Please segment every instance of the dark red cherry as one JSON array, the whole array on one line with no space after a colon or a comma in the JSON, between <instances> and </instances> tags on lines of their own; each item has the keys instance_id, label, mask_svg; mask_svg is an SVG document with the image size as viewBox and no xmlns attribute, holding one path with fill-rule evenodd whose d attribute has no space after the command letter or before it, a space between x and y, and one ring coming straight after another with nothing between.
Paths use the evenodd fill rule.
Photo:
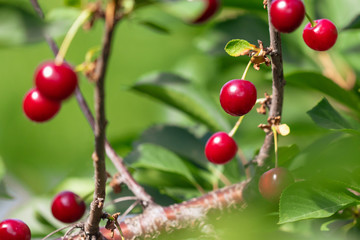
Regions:
<instances>
[{"instance_id":1,"label":"dark red cherry","mask_svg":"<svg viewBox=\"0 0 360 240\"><path fill-rule=\"evenodd\" d=\"M66 223L72 223L79 220L83 215L86 209L85 202L76 194L70 191L65 191L58 193L53 200L51 208L53 216L60 221Z\"/></svg>"},{"instance_id":2,"label":"dark red cherry","mask_svg":"<svg viewBox=\"0 0 360 240\"><path fill-rule=\"evenodd\" d=\"M266 172L260 177L258 185L260 194L266 199L270 201L275 202L279 200L282 192L284 189L294 182L294 180L291 174L287 169L280 167L276 168L274 168Z\"/></svg>"},{"instance_id":3,"label":"dark red cherry","mask_svg":"<svg viewBox=\"0 0 360 240\"><path fill-rule=\"evenodd\" d=\"M224 164L230 161L234 157L238 150L236 142L227 133L223 132L217 132L210 137L206 144L205 149L205 154L208 160L213 163L218 164Z\"/></svg>"},{"instance_id":4,"label":"dark red cherry","mask_svg":"<svg viewBox=\"0 0 360 240\"><path fill-rule=\"evenodd\" d=\"M220 101L221 105L225 112L231 115L236 116L241 116L246 114L252 109L256 102L257 97L257 93L256 88L253 83L248 81L244 80L235 79L228 82L223 86L220 92Z\"/></svg>"},{"instance_id":5,"label":"dark red cherry","mask_svg":"<svg viewBox=\"0 0 360 240\"><path fill-rule=\"evenodd\" d=\"M311 48L318 51L325 51L331 48L336 42L338 34L336 26L329 20L327 19L320 19L314 21L315 25L313 28L309 22L305 27L303 31L303 38L306 44Z\"/></svg>"},{"instance_id":6,"label":"dark red cherry","mask_svg":"<svg viewBox=\"0 0 360 240\"><path fill-rule=\"evenodd\" d=\"M42 95L36 88L34 88L29 91L25 96L23 102L23 110L27 117L31 120L37 122L43 122L47 121L56 115L59 110L61 106L60 102L50 100Z\"/></svg>"},{"instance_id":7,"label":"dark red cherry","mask_svg":"<svg viewBox=\"0 0 360 240\"><path fill-rule=\"evenodd\" d=\"M60 101L65 99L72 95L76 88L78 83L77 75L74 71L68 64L64 63L57 65L53 61L45 62L38 66L35 73L35 82L36 86L43 95L50 99Z\"/></svg>"},{"instance_id":8,"label":"dark red cherry","mask_svg":"<svg viewBox=\"0 0 360 240\"><path fill-rule=\"evenodd\" d=\"M204 10L199 17L194 20L193 23L197 24L206 22L208 20L214 15L216 14L219 9L221 5L221 4L220 0L201 0L205 2L205 6L206 5Z\"/></svg>"},{"instance_id":9,"label":"dark red cherry","mask_svg":"<svg viewBox=\"0 0 360 240\"><path fill-rule=\"evenodd\" d=\"M303 2L300 0L276 0L271 3L270 8L270 17L272 25L280 32L284 33L288 33L292 32L298 28L301 24L305 16L305 8Z\"/></svg>"},{"instance_id":10,"label":"dark red cherry","mask_svg":"<svg viewBox=\"0 0 360 240\"><path fill-rule=\"evenodd\" d=\"M7 219L0 222L0 239L3 240L30 240L31 238L31 232L28 226L23 221L16 219Z\"/></svg>"}]
</instances>

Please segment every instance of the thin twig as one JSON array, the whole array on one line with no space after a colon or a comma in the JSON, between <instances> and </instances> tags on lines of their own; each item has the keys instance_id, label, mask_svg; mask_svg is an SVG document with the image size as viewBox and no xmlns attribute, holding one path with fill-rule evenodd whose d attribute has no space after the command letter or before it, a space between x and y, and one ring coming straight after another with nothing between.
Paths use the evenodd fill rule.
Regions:
<instances>
[{"instance_id":1,"label":"thin twig","mask_svg":"<svg viewBox=\"0 0 360 240\"><path fill-rule=\"evenodd\" d=\"M54 231L50 233L43 238L41 239L44 240L45 240L55 234L63 230L71 227L71 229L76 228L82 228L84 226L83 223L75 223L77 224L73 224L65 226Z\"/></svg>"},{"instance_id":2,"label":"thin twig","mask_svg":"<svg viewBox=\"0 0 360 240\"><path fill-rule=\"evenodd\" d=\"M273 118L281 116L282 112L283 99L284 93L284 88L285 82L283 74L283 65L282 56L281 39L280 34L273 26L270 20L269 21L270 44L271 42L270 48L273 49L273 54L271 55L272 65L273 84L272 85L272 99L269 114L269 118ZM271 131L266 134L264 142L255 160L260 167L265 165L265 161L269 158L269 154L273 143L273 135ZM269 11L270 7L272 1L268 0L267 5L268 3L268 19L270 19L270 15Z\"/></svg>"},{"instance_id":3,"label":"thin twig","mask_svg":"<svg viewBox=\"0 0 360 240\"><path fill-rule=\"evenodd\" d=\"M123 213L119 221L120 222L122 222L129 213L141 202L138 200L136 201L131 205L129 206L127 210Z\"/></svg>"},{"instance_id":4,"label":"thin twig","mask_svg":"<svg viewBox=\"0 0 360 240\"><path fill-rule=\"evenodd\" d=\"M127 197L122 197L115 199L112 201L105 204L104 207L105 208L111 205L113 205L117 203L125 201L137 200L139 199L135 196L125 196Z\"/></svg>"}]
</instances>

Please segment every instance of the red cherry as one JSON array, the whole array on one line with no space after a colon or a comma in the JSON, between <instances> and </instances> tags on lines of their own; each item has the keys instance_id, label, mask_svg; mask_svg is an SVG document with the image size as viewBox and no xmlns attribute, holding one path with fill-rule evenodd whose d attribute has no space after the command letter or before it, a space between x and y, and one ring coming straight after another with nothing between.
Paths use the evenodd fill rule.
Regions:
<instances>
[{"instance_id":1,"label":"red cherry","mask_svg":"<svg viewBox=\"0 0 360 240\"><path fill-rule=\"evenodd\" d=\"M301 24L305 16L305 8L303 2L300 0L276 0L271 3L270 8L270 17L272 25L280 32L284 33L288 33L292 32L298 28Z\"/></svg>"},{"instance_id":2,"label":"red cherry","mask_svg":"<svg viewBox=\"0 0 360 240\"><path fill-rule=\"evenodd\" d=\"M309 22L305 27L303 33L303 38L306 44L311 48L318 51L325 51L331 48L336 42L338 34L336 26L329 20L327 19L320 19L314 21L316 25L313 28Z\"/></svg>"},{"instance_id":3,"label":"red cherry","mask_svg":"<svg viewBox=\"0 0 360 240\"><path fill-rule=\"evenodd\" d=\"M16 219L7 219L0 222L0 239L3 240L30 240L31 238L31 232L28 226L23 221Z\"/></svg>"},{"instance_id":4,"label":"red cherry","mask_svg":"<svg viewBox=\"0 0 360 240\"><path fill-rule=\"evenodd\" d=\"M260 177L258 186L260 194L266 199L270 201L275 202L279 200L282 192L284 189L294 182L294 180L292 176L288 170L284 168L280 167L278 168L274 168L266 172Z\"/></svg>"},{"instance_id":5,"label":"red cherry","mask_svg":"<svg viewBox=\"0 0 360 240\"><path fill-rule=\"evenodd\" d=\"M44 122L50 119L56 115L59 110L61 106L60 102L50 100L43 96L38 90L39 89L34 88L34 89L29 90L25 96L23 102L23 110L27 117L31 120L37 122Z\"/></svg>"},{"instance_id":6,"label":"red cherry","mask_svg":"<svg viewBox=\"0 0 360 240\"><path fill-rule=\"evenodd\" d=\"M50 99L60 101L65 99L72 95L75 90L77 86L78 81L76 73L73 70L68 64L64 63L57 65L53 62L45 62L39 65L35 72L35 82L36 86L43 95Z\"/></svg>"},{"instance_id":7,"label":"red cherry","mask_svg":"<svg viewBox=\"0 0 360 240\"><path fill-rule=\"evenodd\" d=\"M206 144L205 149L205 154L208 160L213 163L218 164L224 164L230 161L234 157L237 152L237 145L233 138L228 135L227 133L223 132L217 132L210 137Z\"/></svg>"},{"instance_id":8,"label":"red cherry","mask_svg":"<svg viewBox=\"0 0 360 240\"><path fill-rule=\"evenodd\" d=\"M225 112L231 115L236 116L240 116L244 115L250 111L256 103L257 95L256 87L251 82L244 80L235 79L228 82L223 86L220 92L220 101L221 105Z\"/></svg>"},{"instance_id":9,"label":"red cherry","mask_svg":"<svg viewBox=\"0 0 360 240\"><path fill-rule=\"evenodd\" d=\"M206 6L206 7L200 16L193 21L193 23L197 24L206 22L208 20L219 10L221 4L220 0L202 0L205 2Z\"/></svg>"},{"instance_id":10,"label":"red cherry","mask_svg":"<svg viewBox=\"0 0 360 240\"><path fill-rule=\"evenodd\" d=\"M53 200L51 208L53 216L60 221L64 222L65 223L72 223L79 220L83 215L85 211L86 208L85 203L78 195L70 191L65 191L58 193Z\"/></svg>"}]
</instances>

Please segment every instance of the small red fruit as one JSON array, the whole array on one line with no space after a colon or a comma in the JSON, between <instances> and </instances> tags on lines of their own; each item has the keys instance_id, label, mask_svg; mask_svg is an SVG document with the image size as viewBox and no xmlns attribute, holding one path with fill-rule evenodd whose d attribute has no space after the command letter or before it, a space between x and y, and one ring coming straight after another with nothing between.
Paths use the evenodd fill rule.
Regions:
<instances>
[{"instance_id":1,"label":"small red fruit","mask_svg":"<svg viewBox=\"0 0 360 240\"><path fill-rule=\"evenodd\" d=\"M206 6L206 7L200 16L193 21L193 23L197 24L206 22L208 20L214 15L215 15L218 10L219 10L220 6L221 5L220 0L202 0L205 2Z\"/></svg>"},{"instance_id":2,"label":"small red fruit","mask_svg":"<svg viewBox=\"0 0 360 240\"><path fill-rule=\"evenodd\" d=\"M79 220L83 215L86 209L85 202L76 194L70 191L65 191L58 193L53 200L51 208L53 216L60 221L66 223L72 223Z\"/></svg>"},{"instance_id":3,"label":"small red fruit","mask_svg":"<svg viewBox=\"0 0 360 240\"><path fill-rule=\"evenodd\" d=\"M30 240L31 238L31 232L28 226L23 221L16 219L7 219L0 222L0 239L3 240Z\"/></svg>"},{"instance_id":4,"label":"small red fruit","mask_svg":"<svg viewBox=\"0 0 360 240\"><path fill-rule=\"evenodd\" d=\"M210 137L206 144L205 149L205 154L208 160L213 163L218 164L224 164L230 161L234 157L238 150L236 142L227 133L223 132L217 132Z\"/></svg>"},{"instance_id":5,"label":"small red fruit","mask_svg":"<svg viewBox=\"0 0 360 240\"><path fill-rule=\"evenodd\" d=\"M258 185L260 194L266 199L270 201L275 202L279 200L282 193L284 189L294 182L294 180L292 176L288 170L284 168L280 167L278 168L274 168L266 172L260 177Z\"/></svg>"},{"instance_id":6,"label":"small red fruit","mask_svg":"<svg viewBox=\"0 0 360 240\"><path fill-rule=\"evenodd\" d=\"M43 95L50 99L60 101L65 99L72 95L76 88L78 83L77 75L74 71L68 64L64 63L57 65L53 62L49 61L43 63L39 65L35 72L35 82L36 86Z\"/></svg>"},{"instance_id":7,"label":"small red fruit","mask_svg":"<svg viewBox=\"0 0 360 240\"><path fill-rule=\"evenodd\" d=\"M270 17L272 25L280 32L284 33L288 33L292 32L298 28L301 24L305 16L305 8L303 2L300 0L276 0L271 3L270 8Z\"/></svg>"},{"instance_id":8,"label":"small red fruit","mask_svg":"<svg viewBox=\"0 0 360 240\"><path fill-rule=\"evenodd\" d=\"M338 34L336 26L329 20L327 19L320 19L314 21L315 25L313 28L309 22L305 27L303 31L303 38L306 44L311 48L318 51L325 51L331 48L336 42Z\"/></svg>"},{"instance_id":9,"label":"small red fruit","mask_svg":"<svg viewBox=\"0 0 360 240\"><path fill-rule=\"evenodd\" d=\"M25 96L23 102L23 110L27 117L31 120L37 122L44 122L50 119L56 115L59 110L61 106L60 102L50 100L42 95L38 90L38 89L35 88L28 91L28 92Z\"/></svg>"},{"instance_id":10,"label":"small red fruit","mask_svg":"<svg viewBox=\"0 0 360 240\"><path fill-rule=\"evenodd\" d=\"M256 102L257 97L257 93L256 88L251 82L244 80L235 79L228 82L223 86L220 92L220 101L221 105L225 112L231 115L236 116L241 116L246 114L252 109Z\"/></svg>"}]
</instances>

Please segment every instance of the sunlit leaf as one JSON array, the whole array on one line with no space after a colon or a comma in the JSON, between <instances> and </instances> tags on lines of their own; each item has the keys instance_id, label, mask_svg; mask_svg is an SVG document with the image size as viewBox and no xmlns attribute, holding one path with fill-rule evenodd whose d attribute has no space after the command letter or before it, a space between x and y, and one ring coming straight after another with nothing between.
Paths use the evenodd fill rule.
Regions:
<instances>
[{"instance_id":1,"label":"sunlit leaf","mask_svg":"<svg viewBox=\"0 0 360 240\"><path fill-rule=\"evenodd\" d=\"M236 57L243 55L247 55L252 50L256 50L256 46L251 44L245 40L239 39L234 39L230 41L229 41L225 47L225 51L231 56Z\"/></svg>"}]
</instances>

